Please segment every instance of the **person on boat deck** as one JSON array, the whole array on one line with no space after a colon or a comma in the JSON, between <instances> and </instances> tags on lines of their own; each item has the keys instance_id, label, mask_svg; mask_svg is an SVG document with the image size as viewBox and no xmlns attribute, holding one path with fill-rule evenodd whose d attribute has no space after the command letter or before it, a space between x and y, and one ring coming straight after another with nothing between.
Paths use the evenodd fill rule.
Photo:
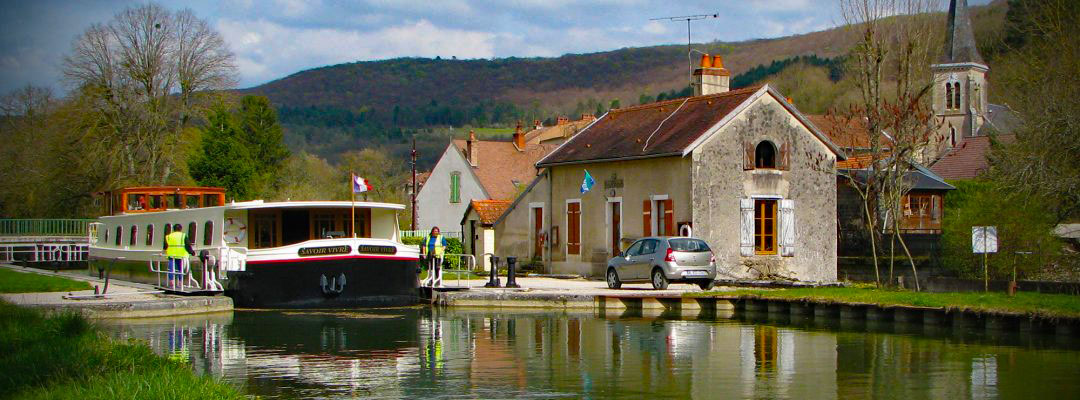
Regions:
<instances>
[{"instance_id":1,"label":"person on boat deck","mask_svg":"<svg viewBox=\"0 0 1080 400\"><path fill-rule=\"evenodd\" d=\"M445 253L445 248L447 244L445 238L440 234L440 230L437 226L432 228L429 236L425 237L421 250L422 256L426 256L429 269L429 276L435 276L436 272L440 265Z\"/></svg>"},{"instance_id":2,"label":"person on boat deck","mask_svg":"<svg viewBox=\"0 0 1080 400\"><path fill-rule=\"evenodd\" d=\"M182 231L182 225L174 223L172 232L168 234L163 242L163 248L168 259L168 279L167 286L176 288L181 286L183 279L183 261L195 253L192 244L188 239L188 235Z\"/></svg>"}]
</instances>

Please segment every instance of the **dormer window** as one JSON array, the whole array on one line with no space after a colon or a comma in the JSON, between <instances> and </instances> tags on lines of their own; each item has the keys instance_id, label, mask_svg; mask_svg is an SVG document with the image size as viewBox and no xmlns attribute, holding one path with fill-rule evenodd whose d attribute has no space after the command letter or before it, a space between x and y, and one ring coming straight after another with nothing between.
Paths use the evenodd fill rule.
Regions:
<instances>
[{"instance_id":1,"label":"dormer window","mask_svg":"<svg viewBox=\"0 0 1080 400\"><path fill-rule=\"evenodd\" d=\"M762 169L776 169L776 148L772 143L766 140L767 141L762 141L756 146L755 153L755 168Z\"/></svg>"}]
</instances>

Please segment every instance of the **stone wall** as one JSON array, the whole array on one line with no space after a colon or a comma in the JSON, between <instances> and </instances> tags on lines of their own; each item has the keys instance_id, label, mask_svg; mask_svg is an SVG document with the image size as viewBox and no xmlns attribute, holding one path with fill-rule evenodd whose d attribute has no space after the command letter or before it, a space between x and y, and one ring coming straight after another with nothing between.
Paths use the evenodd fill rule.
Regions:
<instances>
[{"instance_id":1,"label":"stone wall","mask_svg":"<svg viewBox=\"0 0 1080 400\"><path fill-rule=\"evenodd\" d=\"M719 132L693 152L693 217L695 235L706 240L713 248L722 277L748 278L758 276L761 271L806 281L836 281L837 221L835 155L772 96L766 94L732 120ZM740 255L741 219L740 199L763 196L793 200L796 225L795 251L793 256L759 255L744 257ZM757 143L763 140L773 141L777 148L787 143L790 159L790 169L786 171L761 169L743 170L745 142Z\"/></svg>"},{"instance_id":2,"label":"stone wall","mask_svg":"<svg viewBox=\"0 0 1080 400\"><path fill-rule=\"evenodd\" d=\"M533 207L540 206L545 214L545 225L547 220L546 215L550 210L546 205L549 200L550 186L546 179L546 172L534 180L504 214L501 220L497 222L494 228L495 254L502 258L509 256L518 257L520 264L530 259L541 259L545 254L535 254L533 243L535 239L533 227L532 212ZM544 232L548 232L549 226L542 226Z\"/></svg>"}]
</instances>

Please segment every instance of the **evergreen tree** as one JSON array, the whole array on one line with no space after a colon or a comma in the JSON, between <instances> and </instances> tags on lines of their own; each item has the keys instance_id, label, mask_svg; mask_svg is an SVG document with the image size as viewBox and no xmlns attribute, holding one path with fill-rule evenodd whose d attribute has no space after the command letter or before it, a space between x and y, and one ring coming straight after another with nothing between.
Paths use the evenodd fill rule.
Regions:
<instances>
[{"instance_id":1,"label":"evergreen tree","mask_svg":"<svg viewBox=\"0 0 1080 400\"><path fill-rule=\"evenodd\" d=\"M207 124L202 130L201 148L189 161L190 175L202 186L224 187L231 199L248 199L252 195L254 181L257 171L253 157L241 135L241 131L232 113L221 105L209 111Z\"/></svg>"},{"instance_id":2,"label":"evergreen tree","mask_svg":"<svg viewBox=\"0 0 1080 400\"><path fill-rule=\"evenodd\" d=\"M240 106L236 116L241 134L239 138L246 145L251 157L256 174L253 183L254 195L264 195L270 192L276 176L280 171L283 164L290 154L283 142L283 134L282 129L277 119L277 113L266 97L249 95L242 98Z\"/></svg>"}]
</instances>

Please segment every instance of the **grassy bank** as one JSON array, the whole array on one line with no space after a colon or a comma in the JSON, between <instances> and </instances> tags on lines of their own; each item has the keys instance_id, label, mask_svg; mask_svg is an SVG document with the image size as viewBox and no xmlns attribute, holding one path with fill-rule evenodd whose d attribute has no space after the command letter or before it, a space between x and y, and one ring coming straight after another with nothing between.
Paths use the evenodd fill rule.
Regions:
<instances>
[{"instance_id":1,"label":"grassy bank","mask_svg":"<svg viewBox=\"0 0 1080 400\"><path fill-rule=\"evenodd\" d=\"M931 293L900 290L877 289L870 287L849 287L845 288L827 288L769 289L740 290L736 291L693 293L687 295L702 296L741 296L840 303L853 303L931 307L964 310L962 309L1006 313L1019 313L1051 317L1080 317L1080 296L1020 292L1015 296L1011 297L1003 293L980 293L976 292L960 293Z\"/></svg>"},{"instance_id":2,"label":"grassy bank","mask_svg":"<svg viewBox=\"0 0 1080 400\"><path fill-rule=\"evenodd\" d=\"M22 293L45 292L61 292L91 289L91 286L85 282L54 276L43 275L39 274L14 270L7 268L0 268L0 293Z\"/></svg>"},{"instance_id":3,"label":"grassy bank","mask_svg":"<svg viewBox=\"0 0 1080 400\"><path fill-rule=\"evenodd\" d=\"M94 328L85 318L71 314L44 315L38 311L18 307L5 302L0 302L0 392L5 397L25 399L105 399L110 398L181 399L219 399L244 398L236 388L209 377L196 375L188 365L157 355L146 345L138 341L121 342L108 338Z\"/></svg>"}]
</instances>

